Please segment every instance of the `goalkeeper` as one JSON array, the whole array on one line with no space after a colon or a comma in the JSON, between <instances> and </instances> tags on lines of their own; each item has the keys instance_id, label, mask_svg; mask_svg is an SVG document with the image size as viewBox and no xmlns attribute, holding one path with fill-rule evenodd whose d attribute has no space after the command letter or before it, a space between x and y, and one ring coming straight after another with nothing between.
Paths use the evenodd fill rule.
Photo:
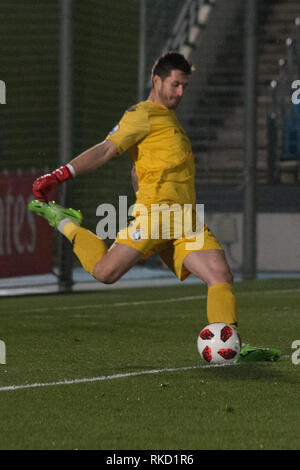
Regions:
<instances>
[{"instance_id":1,"label":"goalkeeper","mask_svg":"<svg viewBox=\"0 0 300 470\"><path fill-rule=\"evenodd\" d=\"M152 88L149 98L127 110L119 123L111 132L104 141L87 150L71 161L68 165L37 179L33 186L33 193L37 200L29 204L30 210L43 217L72 243L74 251L85 270L101 283L110 284L116 282L142 258L156 252L179 279L184 280L191 272L208 285L207 308L208 323L223 322L236 327L238 321L236 299L233 288L233 277L222 248L214 236L205 225L203 231L203 245L187 250L188 237L174 238L174 227L171 227L171 238L153 238L143 235L141 228L150 217L153 204L178 205L182 207L187 204L192 205L195 213L196 203L194 181L195 174L194 159L188 137L176 118L175 111L180 103L192 71L192 65L178 52L170 52L157 59L152 70ZM133 185L136 191L136 208L140 204L147 208L147 214L139 213L132 224L120 231L112 247L108 250L105 242L91 232L80 226L82 217L80 212L73 209L67 209L49 201L51 192L60 184L84 173L96 170L112 158L116 158L128 149L134 164L132 172Z\"/></svg>"}]
</instances>

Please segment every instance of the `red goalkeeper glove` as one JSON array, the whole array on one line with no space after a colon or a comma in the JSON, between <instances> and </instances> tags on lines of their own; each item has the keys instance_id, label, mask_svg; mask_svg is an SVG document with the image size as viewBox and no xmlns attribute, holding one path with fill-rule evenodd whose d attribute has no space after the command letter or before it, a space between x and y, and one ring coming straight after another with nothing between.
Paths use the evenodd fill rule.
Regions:
<instances>
[{"instance_id":1,"label":"red goalkeeper glove","mask_svg":"<svg viewBox=\"0 0 300 470\"><path fill-rule=\"evenodd\" d=\"M34 195L36 199L43 202L47 202L52 199L52 196L59 185L65 181L73 178L71 171L68 166L63 166L56 170L50 174L47 174L39 178L34 181L32 190Z\"/></svg>"}]
</instances>

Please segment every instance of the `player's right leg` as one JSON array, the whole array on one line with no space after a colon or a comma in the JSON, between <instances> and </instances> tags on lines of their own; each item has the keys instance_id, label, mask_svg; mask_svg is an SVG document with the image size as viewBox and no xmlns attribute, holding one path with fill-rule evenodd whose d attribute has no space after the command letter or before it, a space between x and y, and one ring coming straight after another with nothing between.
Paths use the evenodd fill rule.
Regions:
<instances>
[{"instance_id":1,"label":"player's right leg","mask_svg":"<svg viewBox=\"0 0 300 470\"><path fill-rule=\"evenodd\" d=\"M140 251L125 245L114 244L112 248L108 251L107 247L104 241L88 230L80 226L82 220L82 216L80 212L73 209L67 209L55 203L45 203L37 201L32 201L28 206L29 210L45 218L49 224L61 232L72 244L74 253L76 254L84 269L99 281L108 284L115 282L132 267L134 266L143 255Z\"/></svg>"},{"instance_id":2,"label":"player's right leg","mask_svg":"<svg viewBox=\"0 0 300 470\"><path fill-rule=\"evenodd\" d=\"M143 254L139 251L131 247L124 244L114 243L109 250L96 264L93 270L93 277L103 283L108 284L112 284L118 280L135 265L142 258Z\"/></svg>"}]
</instances>

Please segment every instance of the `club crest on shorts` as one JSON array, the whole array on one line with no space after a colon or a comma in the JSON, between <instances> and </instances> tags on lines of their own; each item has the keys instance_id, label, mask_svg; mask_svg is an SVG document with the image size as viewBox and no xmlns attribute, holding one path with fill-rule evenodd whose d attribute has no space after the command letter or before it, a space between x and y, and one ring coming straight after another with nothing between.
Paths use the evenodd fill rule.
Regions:
<instances>
[{"instance_id":1,"label":"club crest on shorts","mask_svg":"<svg viewBox=\"0 0 300 470\"><path fill-rule=\"evenodd\" d=\"M141 228L137 228L130 236L132 239L132 240L136 241L140 241L142 238L142 232Z\"/></svg>"}]
</instances>

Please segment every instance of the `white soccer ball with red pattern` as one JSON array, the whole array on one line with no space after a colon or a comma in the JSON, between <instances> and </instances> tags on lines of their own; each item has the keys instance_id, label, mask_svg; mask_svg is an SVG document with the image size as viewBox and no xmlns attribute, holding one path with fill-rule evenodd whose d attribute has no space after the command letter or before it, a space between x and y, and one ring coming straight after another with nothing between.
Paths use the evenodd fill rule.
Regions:
<instances>
[{"instance_id":1,"label":"white soccer ball with red pattern","mask_svg":"<svg viewBox=\"0 0 300 470\"><path fill-rule=\"evenodd\" d=\"M225 323L214 323L205 327L198 336L197 345L200 356L208 363L213 365L220 364L230 364L238 357L241 347L241 342L240 337L236 329Z\"/></svg>"}]
</instances>

